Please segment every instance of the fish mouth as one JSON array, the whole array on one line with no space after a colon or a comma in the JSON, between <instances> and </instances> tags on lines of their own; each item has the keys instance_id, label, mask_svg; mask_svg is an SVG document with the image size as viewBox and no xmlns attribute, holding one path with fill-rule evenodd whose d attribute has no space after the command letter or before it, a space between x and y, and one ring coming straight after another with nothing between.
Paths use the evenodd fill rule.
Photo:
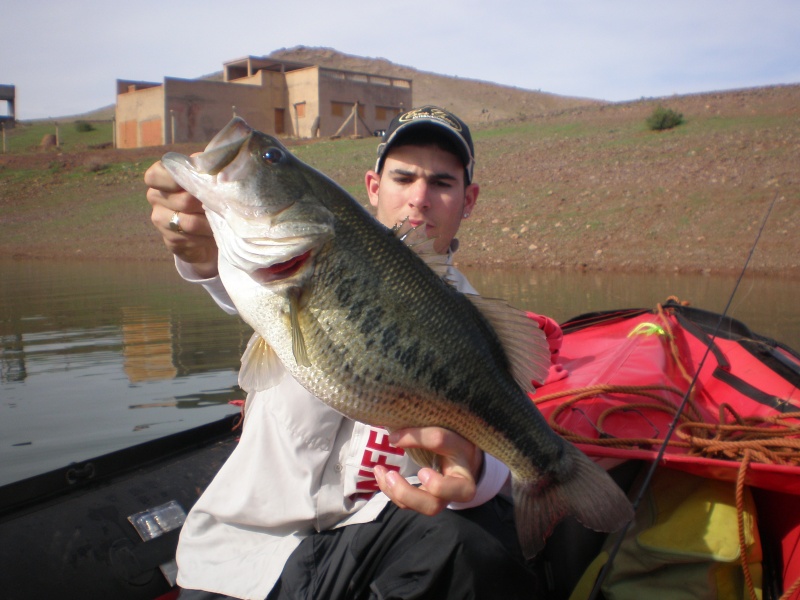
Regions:
<instances>
[{"instance_id":1,"label":"fish mouth","mask_svg":"<svg viewBox=\"0 0 800 600\"><path fill-rule=\"evenodd\" d=\"M208 144L203 152L190 157L176 152L167 152L161 161L179 185L198 198L210 185L246 177L249 173L248 164L244 156L240 157L242 149L247 147L255 131L240 118L233 118ZM217 202L212 201L204 202L204 206L210 205L215 209L220 209Z\"/></svg>"},{"instance_id":2,"label":"fish mouth","mask_svg":"<svg viewBox=\"0 0 800 600\"><path fill-rule=\"evenodd\" d=\"M235 160L242 148L253 135L253 130L243 119L236 117L227 124L207 145L204 152L189 159L189 161L197 171L213 176L218 174Z\"/></svg>"},{"instance_id":3,"label":"fish mouth","mask_svg":"<svg viewBox=\"0 0 800 600\"><path fill-rule=\"evenodd\" d=\"M298 256L293 257L286 261L280 263L276 263L268 267L258 269L250 273L250 276L259 283L264 284L284 280L296 274L308 261L311 256L311 250L309 250Z\"/></svg>"},{"instance_id":4,"label":"fish mouth","mask_svg":"<svg viewBox=\"0 0 800 600\"><path fill-rule=\"evenodd\" d=\"M255 131L240 117L235 117L221 130L216 134L206 146L205 151L212 150L221 146L243 140Z\"/></svg>"}]
</instances>

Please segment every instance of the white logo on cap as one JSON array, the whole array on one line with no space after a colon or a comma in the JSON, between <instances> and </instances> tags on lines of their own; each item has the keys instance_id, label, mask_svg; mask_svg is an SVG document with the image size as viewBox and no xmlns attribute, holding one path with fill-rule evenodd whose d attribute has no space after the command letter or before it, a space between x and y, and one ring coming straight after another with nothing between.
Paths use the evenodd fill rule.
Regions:
<instances>
[{"instance_id":1,"label":"white logo on cap","mask_svg":"<svg viewBox=\"0 0 800 600\"><path fill-rule=\"evenodd\" d=\"M448 113L441 109L425 107L426 108L415 109L406 113L400 117L399 121L402 123L409 122L420 118L427 119L433 119L444 122L448 126L458 132L462 130L461 125Z\"/></svg>"}]
</instances>

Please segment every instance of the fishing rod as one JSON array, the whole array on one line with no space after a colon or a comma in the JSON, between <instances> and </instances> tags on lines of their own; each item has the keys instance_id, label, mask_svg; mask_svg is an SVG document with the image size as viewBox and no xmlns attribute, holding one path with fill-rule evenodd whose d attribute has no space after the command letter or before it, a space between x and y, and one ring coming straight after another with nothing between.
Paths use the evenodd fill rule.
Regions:
<instances>
[{"instance_id":1,"label":"fishing rod","mask_svg":"<svg viewBox=\"0 0 800 600\"><path fill-rule=\"evenodd\" d=\"M656 456L647 472L636 497L632 504L635 514L639 507L658 466L666 452L670 440L679 422L680 417L690 397L705 363L729 310L754 253L770 215L778 199L777 190L767 209L750 250L723 311L711 335L710 340L678 408ZM590 594L588 600L596 600L601 588L620 549L627 532L635 520L630 520L619 533L616 541L610 552L607 560L597 578Z\"/></svg>"}]
</instances>

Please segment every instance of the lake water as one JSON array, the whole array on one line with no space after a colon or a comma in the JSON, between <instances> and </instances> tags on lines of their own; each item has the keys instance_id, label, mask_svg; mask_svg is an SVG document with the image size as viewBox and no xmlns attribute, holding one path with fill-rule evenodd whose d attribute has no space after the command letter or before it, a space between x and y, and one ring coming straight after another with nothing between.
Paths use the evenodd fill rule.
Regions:
<instances>
[{"instance_id":1,"label":"lake water","mask_svg":"<svg viewBox=\"0 0 800 600\"><path fill-rule=\"evenodd\" d=\"M201 288L182 282L171 263L84 263L37 261L0 261L0 485L209 422L239 410L227 402L244 397L236 384L239 359L251 332L247 326L220 311ZM614 308L651 307L673 295L704 309L722 312L732 290L735 279L705 276L593 274L469 269L464 271L480 292L562 321L581 313ZM757 331L800 349L800 281L752 277L745 278L728 313Z\"/></svg>"}]
</instances>

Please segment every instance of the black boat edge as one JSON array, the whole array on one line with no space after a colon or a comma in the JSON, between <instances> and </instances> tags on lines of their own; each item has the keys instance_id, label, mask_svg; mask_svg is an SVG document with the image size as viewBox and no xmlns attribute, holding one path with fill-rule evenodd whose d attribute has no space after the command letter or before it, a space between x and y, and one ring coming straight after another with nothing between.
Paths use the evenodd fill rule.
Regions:
<instances>
[{"instance_id":1,"label":"black boat edge","mask_svg":"<svg viewBox=\"0 0 800 600\"><path fill-rule=\"evenodd\" d=\"M23 600L51 595L58 597L85 598L153 599L174 595L172 563L182 521L174 521L189 510L235 447L238 435L234 430L240 417L233 414L214 422L41 474L0 488L0 595L8 600ZM162 528L165 518L174 522ZM150 527L157 531L139 532Z\"/></svg>"}]
</instances>

